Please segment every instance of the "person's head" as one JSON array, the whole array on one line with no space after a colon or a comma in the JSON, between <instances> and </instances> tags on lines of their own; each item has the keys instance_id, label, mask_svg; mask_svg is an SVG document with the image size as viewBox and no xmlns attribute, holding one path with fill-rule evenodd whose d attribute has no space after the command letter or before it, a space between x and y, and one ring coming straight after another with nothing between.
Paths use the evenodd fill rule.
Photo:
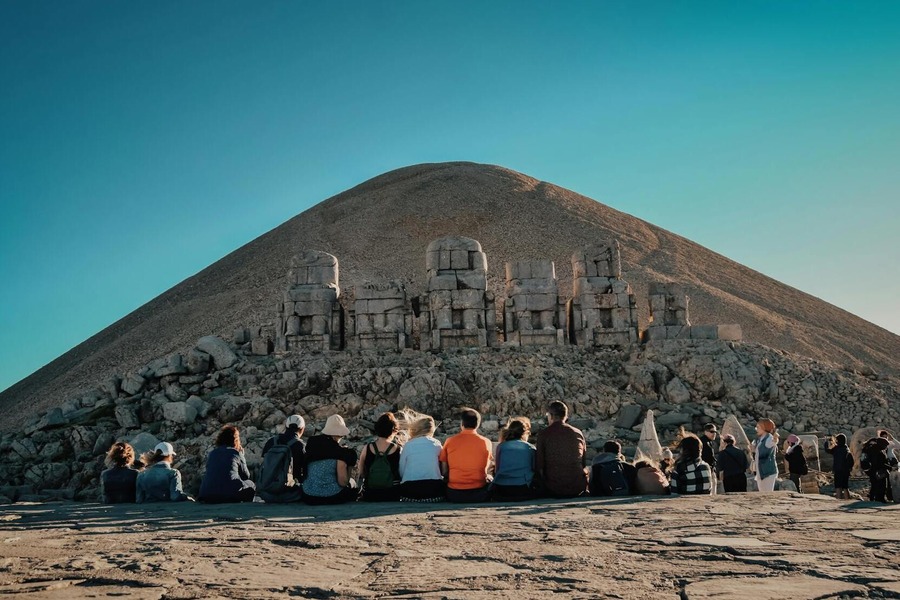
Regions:
<instances>
[{"instance_id":1,"label":"person's head","mask_svg":"<svg viewBox=\"0 0 900 600\"><path fill-rule=\"evenodd\" d=\"M171 443L165 442L160 442L155 446L153 450L142 455L142 459L145 464L150 465L162 462L172 463L176 454Z\"/></svg>"},{"instance_id":2,"label":"person's head","mask_svg":"<svg viewBox=\"0 0 900 600\"><path fill-rule=\"evenodd\" d=\"M400 431L400 426L398 421L391 411L381 415L376 422L374 426L375 435L380 438L389 439L393 438Z\"/></svg>"},{"instance_id":3,"label":"person's head","mask_svg":"<svg viewBox=\"0 0 900 600\"><path fill-rule=\"evenodd\" d=\"M835 436L836 445L841 446L845 446L847 442L846 435L842 434L839 434Z\"/></svg>"},{"instance_id":4,"label":"person's head","mask_svg":"<svg viewBox=\"0 0 900 600\"><path fill-rule=\"evenodd\" d=\"M409 428L410 436L411 438L422 437L432 437L436 429L436 424L432 416L422 416L412 421Z\"/></svg>"},{"instance_id":5,"label":"person's head","mask_svg":"<svg viewBox=\"0 0 900 600\"><path fill-rule=\"evenodd\" d=\"M776 427L774 422L770 419L765 418L759 420L756 426L756 430L757 434L761 436L765 434L774 434Z\"/></svg>"},{"instance_id":6,"label":"person's head","mask_svg":"<svg viewBox=\"0 0 900 600\"><path fill-rule=\"evenodd\" d=\"M686 434L679 443L680 456L679 460L683 462L692 462L700 458L702 446L700 439L696 436L692 434Z\"/></svg>"},{"instance_id":7,"label":"person's head","mask_svg":"<svg viewBox=\"0 0 900 600\"><path fill-rule=\"evenodd\" d=\"M733 435L729 434L727 434L722 437L723 442L728 446L732 446L734 445L736 441Z\"/></svg>"},{"instance_id":8,"label":"person's head","mask_svg":"<svg viewBox=\"0 0 900 600\"><path fill-rule=\"evenodd\" d=\"M791 434L787 437L787 441L791 446L796 445L800 445L801 441L799 437L795 434Z\"/></svg>"},{"instance_id":9,"label":"person's head","mask_svg":"<svg viewBox=\"0 0 900 600\"><path fill-rule=\"evenodd\" d=\"M460 422L462 428L472 430L476 429L480 426L481 416L479 412L474 409L466 407L460 410Z\"/></svg>"},{"instance_id":10,"label":"person's head","mask_svg":"<svg viewBox=\"0 0 900 600\"><path fill-rule=\"evenodd\" d=\"M547 413L550 418L550 422L565 421L568 415L568 409L565 403L561 401L553 401L548 406Z\"/></svg>"},{"instance_id":11,"label":"person's head","mask_svg":"<svg viewBox=\"0 0 900 600\"><path fill-rule=\"evenodd\" d=\"M879 431L878 432L878 437L889 440L891 439L891 434L886 430L881 430Z\"/></svg>"},{"instance_id":12,"label":"person's head","mask_svg":"<svg viewBox=\"0 0 900 600\"><path fill-rule=\"evenodd\" d=\"M653 468L653 466L649 461L645 460L641 460L633 464L635 468L636 469L649 468Z\"/></svg>"},{"instance_id":13,"label":"person's head","mask_svg":"<svg viewBox=\"0 0 900 600\"><path fill-rule=\"evenodd\" d=\"M707 423L704 427L704 434L708 439L713 440L716 438L717 433L717 429L714 423Z\"/></svg>"},{"instance_id":14,"label":"person's head","mask_svg":"<svg viewBox=\"0 0 900 600\"><path fill-rule=\"evenodd\" d=\"M129 444L125 442L117 442L112 445L106 456L106 464L110 467L126 467L130 466L134 463L135 455L133 447Z\"/></svg>"},{"instance_id":15,"label":"person's head","mask_svg":"<svg viewBox=\"0 0 900 600\"><path fill-rule=\"evenodd\" d=\"M346 425L343 418L339 415L335 414L329 416L326 421L326 423L322 430L322 435L329 436L336 440L338 440L350 434L350 430Z\"/></svg>"},{"instance_id":16,"label":"person's head","mask_svg":"<svg viewBox=\"0 0 900 600\"><path fill-rule=\"evenodd\" d=\"M305 428L305 420L301 415L295 414L288 417L285 422L285 431L298 434L298 437L303 435Z\"/></svg>"},{"instance_id":17,"label":"person's head","mask_svg":"<svg viewBox=\"0 0 900 600\"><path fill-rule=\"evenodd\" d=\"M529 419L525 417L517 417L510 420L502 433L503 441L507 441L522 440L527 441L531 430L531 424Z\"/></svg>"},{"instance_id":18,"label":"person's head","mask_svg":"<svg viewBox=\"0 0 900 600\"><path fill-rule=\"evenodd\" d=\"M603 448L603 452L617 455L621 455L621 445L617 442L613 440L605 441Z\"/></svg>"},{"instance_id":19,"label":"person's head","mask_svg":"<svg viewBox=\"0 0 900 600\"><path fill-rule=\"evenodd\" d=\"M214 444L218 447L219 446L233 448L241 453L242 449L238 428L232 425L224 425L216 436Z\"/></svg>"}]
</instances>

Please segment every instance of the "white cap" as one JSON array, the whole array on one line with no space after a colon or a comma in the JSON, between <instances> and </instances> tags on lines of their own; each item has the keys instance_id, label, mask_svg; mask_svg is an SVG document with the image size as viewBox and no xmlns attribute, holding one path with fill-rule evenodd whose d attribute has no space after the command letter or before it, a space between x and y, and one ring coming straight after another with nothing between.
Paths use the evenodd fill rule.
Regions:
<instances>
[{"instance_id":1,"label":"white cap","mask_svg":"<svg viewBox=\"0 0 900 600\"><path fill-rule=\"evenodd\" d=\"M305 421L303 417L297 414L295 414L288 417L285 423L285 428L290 428L291 426L295 426L299 429L303 429L305 426Z\"/></svg>"},{"instance_id":2,"label":"white cap","mask_svg":"<svg viewBox=\"0 0 900 600\"><path fill-rule=\"evenodd\" d=\"M173 447L171 443L165 442L161 442L155 446L154 451L158 452L164 456L175 456L176 454Z\"/></svg>"}]
</instances>

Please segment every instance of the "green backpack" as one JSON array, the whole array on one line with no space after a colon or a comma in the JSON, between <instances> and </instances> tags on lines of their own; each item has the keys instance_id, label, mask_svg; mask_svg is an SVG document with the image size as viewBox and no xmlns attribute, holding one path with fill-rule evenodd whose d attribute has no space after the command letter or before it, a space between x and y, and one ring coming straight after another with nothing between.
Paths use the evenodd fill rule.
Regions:
<instances>
[{"instance_id":1,"label":"green backpack","mask_svg":"<svg viewBox=\"0 0 900 600\"><path fill-rule=\"evenodd\" d=\"M369 489L388 489L396 485L396 478L392 467L388 459L387 453L382 453L378 449L375 443L369 445L369 452L374 453L374 458L369 468L365 482L365 487ZM388 451L390 450L391 446L389 446Z\"/></svg>"}]
</instances>

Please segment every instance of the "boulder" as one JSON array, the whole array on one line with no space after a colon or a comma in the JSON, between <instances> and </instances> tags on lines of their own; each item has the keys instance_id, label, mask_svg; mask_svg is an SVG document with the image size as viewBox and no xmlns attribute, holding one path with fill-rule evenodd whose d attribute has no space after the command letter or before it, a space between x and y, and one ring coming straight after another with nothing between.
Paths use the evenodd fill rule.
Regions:
<instances>
[{"instance_id":1,"label":"boulder","mask_svg":"<svg viewBox=\"0 0 900 600\"><path fill-rule=\"evenodd\" d=\"M217 369L224 369L232 366L239 360L237 356L226 342L217 336L206 336L199 339L196 345L196 348L206 353L211 357L214 364Z\"/></svg>"},{"instance_id":2,"label":"boulder","mask_svg":"<svg viewBox=\"0 0 900 600\"><path fill-rule=\"evenodd\" d=\"M52 409L45 415L40 420L37 427L41 430L62 426L68 424L69 421L61 408L57 407Z\"/></svg>"},{"instance_id":3,"label":"boulder","mask_svg":"<svg viewBox=\"0 0 900 600\"><path fill-rule=\"evenodd\" d=\"M141 391L146 383L146 379L140 375L136 374L130 374L122 381L121 386L122 391L129 395L135 395Z\"/></svg>"},{"instance_id":4,"label":"boulder","mask_svg":"<svg viewBox=\"0 0 900 600\"><path fill-rule=\"evenodd\" d=\"M670 412L657 417L655 423L660 428L671 428L690 423L692 419L692 415L688 413Z\"/></svg>"},{"instance_id":5,"label":"boulder","mask_svg":"<svg viewBox=\"0 0 900 600\"><path fill-rule=\"evenodd\" d=\"M106 431L99 434L92 449L92 455L97 456L105 454L110 448L115 441L115 436L110 432Z\"/></svg>"},{"instance_id":6,"label":"boulder","mask_svg":"<svg viewBox=\"0 0 900 600\"><path fill-rule=\"evenodd\" d=\"M191 395L186 401L187 404L193 407L196 411L198 416L202 418L206 417L210 409L210 404L204 401L199 397L195 395Z\"/></svg>"},{"instance_id":7,"label":"boulder","mask_svg":"<svg viewBox=\"0 0 900 600\"><path fill-rule=\"evenodd\" d=\"M37 489L50 488L59 488L67 484L71 474L68 466L62 463L41 463L30 466L26 471L24 476L26 481L32 485Z\"/></svg>"},{"instance_id":8,"label":"boulder","mask_svg":"<svg viewBox=\"0 0 900 600\"><path fill-rule=\"evenodd\" d=\"M147 432L141 432L131 439L130 443L134 449L136 457L140 456L140 455L153 449L161 441L153 435Z\"/></svg>"},{"instance_id":9,"label":"boulder","mask_svg":"<svg viewBox=\"0 0 900 600\"><path fill-rule=\"evenodd\" d=\"M156 368L155 372L158 377L183 374L187 372L187 368L184 364L183 357L180 353L175 353L167 357L164 364Z\"/></svg>"},{"instance_id":10,"label":"boulder","mask_svg":"<svg viewBox=\"0 0 900 600\"><path fill-rule=\"evenodd\" d=\"M23 439L14 441L11 445L11 450L22 459L27 460L32 458L37 455L37 449L33 441L29 438L25 438Z\"/></svg>"},{"instance_id":11,"label":"boulder","mask_svg":"<svg viewBox=\"0 0 900 600\"><path fill-rule=\"evenodd\" d=\"M203 374L208 372L210 364L210 355L202 351L195 348L188 353L186 360L188 372L192 374Z\"/></svg>"},{"instance_id":12,"label":"boulder","mask_svg":"<svg viewBox=\"0 0 900 600\"><path fill-rule=\"evenodd\" d=\"M615 426L620 428L629 429L637 423L642 413L643 408L637 404L626 404L619 409L616 417Z\"/></svg>"},{"instance_id":13,"label":"boulder","mask_svg":"<svg viewBox=\"0 0 900 600\"><path fill-rule=\"evenodd\" d=\"M197 416L197 410L191 405L186 402L170 402L163 405L163 415L165 420L177 424L190 424L194 422Z\"/></svg>"},{"instance_id":14,"label":"boulder","mask_svg":"<svg viewBox=\"0 0 900 600\"><path fill-rule=\"evenodd\" d=\"M137 428L140 424L137 407L130 405L121 405L116 407L115 412L115 417L120 427L127 429Z\"/></svg>"},{"instance_id":15,"label":"boulder","mask_svg":"<svg viewBox=\"0 0 900 600\"><path fill-rule=\"evenodd\" d=\"M164 394L170 401L175 402L183 402L188 399L189 395L185 390L178 385L173 384L166 387Z\"/></svg>"}]
</instances>

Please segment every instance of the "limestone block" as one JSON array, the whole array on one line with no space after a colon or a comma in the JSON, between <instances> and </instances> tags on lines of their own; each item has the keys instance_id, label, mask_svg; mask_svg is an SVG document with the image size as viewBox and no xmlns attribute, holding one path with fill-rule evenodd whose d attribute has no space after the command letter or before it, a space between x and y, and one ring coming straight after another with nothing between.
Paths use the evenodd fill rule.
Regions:
<instances>
[{"instance_id":1,"label":"limestone block","mask_svg":"<svg viewBox=\"0 0 900 600\"><path fill-rule=\"evenodd\" d=\"M300 267L317 267L336 266L338 262L336 257L325 252L313 250L302 250L292 257L290 267L292 269Z\"/></svg>"},{"instance_id":2,"label":"limestone block","mask_svg":"<svg viewBox=\"0 0 900 600\"><path fill-rule=\"evenodd\" d=\"M305 265L301 267L296 267L290 270L289 269L288 278L289 284L294 285L303 285L307 283L308 277L308 269Z\"/></svg>"},{"instance_id":3,"label":"limestone block","mask_svg":"<svg viewBox=\"0 0 900 600\"><path fill-rule=\"evenodd\" d=\"M362 334L368 334L373 332L373 328L372 319L371 315L363 314L357 314L356 316L355 331L357 335Z\"/></svg>"},{"instance_id":4,"label":"limestone block","mask_svg":"<svg viewBox=\"0 0 900 600\"><path fill-rule=\"evenodd\" d=\"M456 276L459 289L464 289L483 290L487 289L486 272L485 270L480 268L466 271L459 271Z\"/></svg>"},{"instance_id":5,"label":"limestone block","mask_svg":"<svg viewBox=\"0 0 900 600\"><path fill-rule=\"evenodd\" d=\"M194 422L197 416L197 410L191 405L186 402L170 402L163 405L163 415L165 420L177 424L189 424Z\"/></svg>"},{"instance_id":6,"label":"limestone block","mask_svg":"<svg viewBox=\"0 0 900 600\"><path fill-rule=\"evenodd\" d=\"M209 354L218 370L230 367L238 361L238 358L228 345L220 338L216 336L206 336L199 339L196 345L196 348Z\"/></svg>"},{"instance_id":7,"label":"limestone block","mask_svg":"<svg viewBox=\"0 0 900 600\"><path fill-rule=\"evenodd\" d=\"M317 286L294 287L287 290L284 295L284 300L286 303L291 302L327 302L331 303L336 302L339 294L339 288L334 286L330 287ZM291 312L290 307L285 307L285 312Z\"/></svg>"},{"instance_id":8,"label":"limestone block","mask_svg":"<svg viewBox=\"0 0 900 600\"><path fill-rule=\"evenodd\" d=\"M165 365L157 369L156 370L156 375L160 377L172 375L180 375L188 372L184 364L183 357L180 353L175 353L167 357Z\"/></svg>"},{"instance_id":9,"label":"limestone block","mask_svg":"<svg viewBox=\"0 0 900 600\"><path fill-rule=\"evenodd\" d=\"M391 311L402 311L405 307L405 301L401 298L384 298L386 299L369 300L368 303L367 312L373 314L390 312Z\"/></svg>"},{"instance_id":10,"label":"limestone block","mask_svg":"<svg viewBox=\"0 0 900 600\"><path fill-rule=\"evenodd\" d=\"M646 341L656 341L663 340L667 339L667 332L665 326L660 326L651 324L643 333L643 339Z\"/></svg>"},{"instance_id":11,"label":"limestone block","mask_svg":"<svg viewBox=\"0 0 900 600\"><path fill-rule=\"evenodd\" d=\"M477 270L486 272L488 267L486 254L483 252L470 252L469 256L470 270Z\"/></svg>"},{"instance_id":12,"label":"limestone block","mask_svg":"<svg viewBox=\"0 0 900 600\"><path fill-rule=\"evenodd\" d=\"M628 294L624 293L615 294L616 300L616 305L623 308L631 306L633 302L633 297Z\"/></svg>"},{"instance_id":13,"label":"limestone block","mask_svg":"<svg viewBox=\"0 0 900 600\"><path fill-rule=\"evenodd\" d=\"M209 370L210 358L209 354L195 348L188 352L186 359L186 365L189 373L196 374L205 373Z\"/></svg>"},{"instance_id":14,"label":"limestone block","mask_svg":"<svg viewBox=\"0 0 900 600\"><path fill-rule=\"evenodd\" d=\"M506 292L507 296L513 296L533 294L551 294L558 295L558 287L555 280L537 279L533 279L511 280L506 282Z\"/></svg>"},{"instance_id":15,"label":"limestone block","mask_svg":"<svg viewBox=\"0 0 900 600\"><path fill-rule=\"evenodd\" d=\"M612 279L604 277L594 277L592 278L582 277L574 280L573 286L574 292L574 296L578 297L588 294L609 294L612 290Z\"/></svg>"},{"instance_id":16,"label":"limestone block","mask_svg":"<svg viewBox=\"0 0 900 600\"><path fill-rule=\"evenodd\" d=\"M164 391L165 397L174 402L180 402L185 401L188 397L188 393L182 388L178 384L174 384L166 387Z\"/></svg>"},{"instance_id":17,"label":"limestone block","mask_svg":"<svg viewBox=\"0 0 900 600\"><path fill-rule=\"evenodd\" d=\"M633 427L638 421L642 413L643 407L637 404L627 404L620 408L615 422L615 426L620 428L629 429Z\"/></svg>"},{"instance_id":18,"label":"limestone block","mask_svg":"<svg viewBox=\"0 0 900 600\"><path fill-rule=\"evenodd\" d=\"M541 260L534 260L530 261L531 271L531 277L537 279L556 279L555 264L553 261L540 259Z\"/></svg>"},{"instance_id":19,"label":"limestone block","mask_svg":"<svg viewBox=\"0 0 900 600\"><path fill-rule=\"evenodd\" d=\"M299 335L301 327L300 326L300 319L297 315L292 315L288 317L285 331L286 335Z\"/></svg>"},{"instance_id":20,"label":"limestone block","mask_svg":"<svg viewBox=\"0 0 900 600\"><path fill-rule=\"evenodd\" d=\"M115 408L115 417L120 427L127 429L137 428L140 423L138 416L138 412L135 406L125 405L120 405Z\"/></svg>"},{"instance_id":21,"label":"limestone block","mask_svg":"<svg viewBox=\"0 0 900 600\"><path fill-rule=\"evenodd\" d=\"M737 342L742 341L742 327L738 324L717 325L717 336L719 340L735 341Z\"/></svg>"},{"instance_id":22,"label":"limestone block","mask_svg":"<svg viewBox=\"0 0 900 600\"><path fill-rule=\"evenodd\" d=\"M429 278L428 283L428 291L452 290L456 290L458 286L457 277L454 275L439 275Z\"/></svg>"},{"instance_id":23,"label":"limestone block","mask_svg":"<svg viewBox=\"0 0 900 600\"><path fill-rule=\"evenodd\" d=\"M632 292L630 284L626 281L621 279L610 279L610 288L612 293L626 293L631 294Z\"/></svg>"},{"instance_id":24,"label":"limestone block","mask_svg":"<svg viewBox=\"0 0 900 600\"><path fill-rule=\"evenodd\" d=\"M274 349L272 341L267 337L256 337L251 340L251 354L259 356L266 356L272 353Z\"/></svg>"},{"instance_id":25,"label":"limestone block","mask_svg":"<svg viewBox=\"0 0 900 600\"><path fill-rule=\"evenodd\" d=\"M427 247L426 252L433 252L443 250L464 250L476 252L481 252L482 248L480 243L473 239L461 236L446 236L432 241Z\"/></svg>"},{"instance_id":26,"label":"limestone block","mask_svg":"<svg viewBox=\"0 0 900 600\"><path fill-rule=\"evenodd\" d=\"M714 325L694 325L690 327L690 332L691 339L696 339L715 340L718 336L718 326Z\"/></svg>"},{"instance_id":27,"label":"limestone block","mask_svg":"<svg viewBox=\"0 0 900 600\"><path fill-rule=\"evenodd\" d=\"M146 383L146 379L138 374L129 374L123 381L121 387L124 392L129 395L135 395L141 391Z\"/></svg>"},{"instance_id":28,"label":"limestone block","mask_svg":"<svg viewBox=\"0 0 900 600\"><path fill-rule=\"evenodd\" d=\"M439 270L443 268L449 268L449 264L447 267L440 267L440 258L441 254L440 251L430 251L426 253L426 271L435 271Z\"/></svg>"},{"instance_id":29,"label":"limestone block","mask_svg":"<svg viewBox=\"0 0 900 600\"><path fill-rule=\"evenodd\" d=\"M530 311L552 311L555 307L558 301L558 297L550 294L534 294L526 297L526 308Z\"/></svg>"},{"instance_id":30,"label":"limestone block","mask_svg":"<svg viewBox=\"0 0 900 600\"><path fill-rule=\"evenodd\" d=\"M147 432L141 432L131 439L129 443L131 444L134 449L136 457L153 449L161 441L152 434ZM176 453L178 450L176 447Z\"/></svg>"},{"instance_id":31,"label":"limestone block","mask_svg":"<svg viewBox=\"0 0 900 600\"><path fill-rule=\"evenodd\" d=\"M196 411L198 416L205 418L210 410L210 404L202 400L199 396L193 395L188 398L186 402L188 405L193 407Z\"/></svg>"},{"instance_id":32,"label":"limestone block","mask_svg":"<svg viewBox=\"0 0 900 600\"><path fill-rule=\"evenodd\" d=\"M528 279L532 278L530 261L517 261L513 262L507 262L505 266L506 268L506 280L519 279Z\"/></svg>"},{"instance_id":33,"label":"limestone block","mask_svg":"<svg viewBox=\"0 0 900 600\"><path fill-rule=\"evenodd\" d=\"M396 298L405 299L407 294L405 288L401 282L390 282L385 284L366 283L362 286L356 288L354 292L356 300L365 299L385 299Z\"/></svg>"},{"instance_id":34,"label":"limestone block","mask_svg":"<svg viewBox=\"0 0 900 600\"><path fill-rule=\"evenodd\" d=\"M336 284L338 280L338 268L336 264L332 266L323 266L309 267L308 271L306 284L319 284L323 285L332 284Z\"/></svg>"},{"instance_id":35,"label":"limestone block","mask_svg":"<svg viewBox=\"0 0 900 600\"><path fill-rule=\"evenodd\" d=\"M475 289L463 289L459 290L455 290L451 292L451 301L454 309L479 308L484 308L484 291Z\"/></svg>"},{"instance_id":36,"label":"limestone block","mask_svg":"<svg viewBox=\"0 0 900 600\"><path fill-rule=\"evenodd\" d=\"M250 341L250 333L248 329L243 327L239 327L234 330L232 339L234 344L241 345Z\"/></svg>"},{"instance_id":37,"label":"limestone block","mask_svg":"<svg viewBox=\"0 0 900 600\"><path fill-rule=\"evenodd\" d=\"M451 260L451 264L450 268L456 270L467 270L470 268L469 257L469 252L466 250L450 250Z\"/></svg>"},{"instance_id":38,"label":"limestone block","mask_svg":"<svg viewBox=\"0 0 900 600\"><path fill-rule=\"evenodd\" d=\"M320 314L312 315L312 335L322 335L330 332L329 322L330 318Z\"/></svg>"}]
</instances>

